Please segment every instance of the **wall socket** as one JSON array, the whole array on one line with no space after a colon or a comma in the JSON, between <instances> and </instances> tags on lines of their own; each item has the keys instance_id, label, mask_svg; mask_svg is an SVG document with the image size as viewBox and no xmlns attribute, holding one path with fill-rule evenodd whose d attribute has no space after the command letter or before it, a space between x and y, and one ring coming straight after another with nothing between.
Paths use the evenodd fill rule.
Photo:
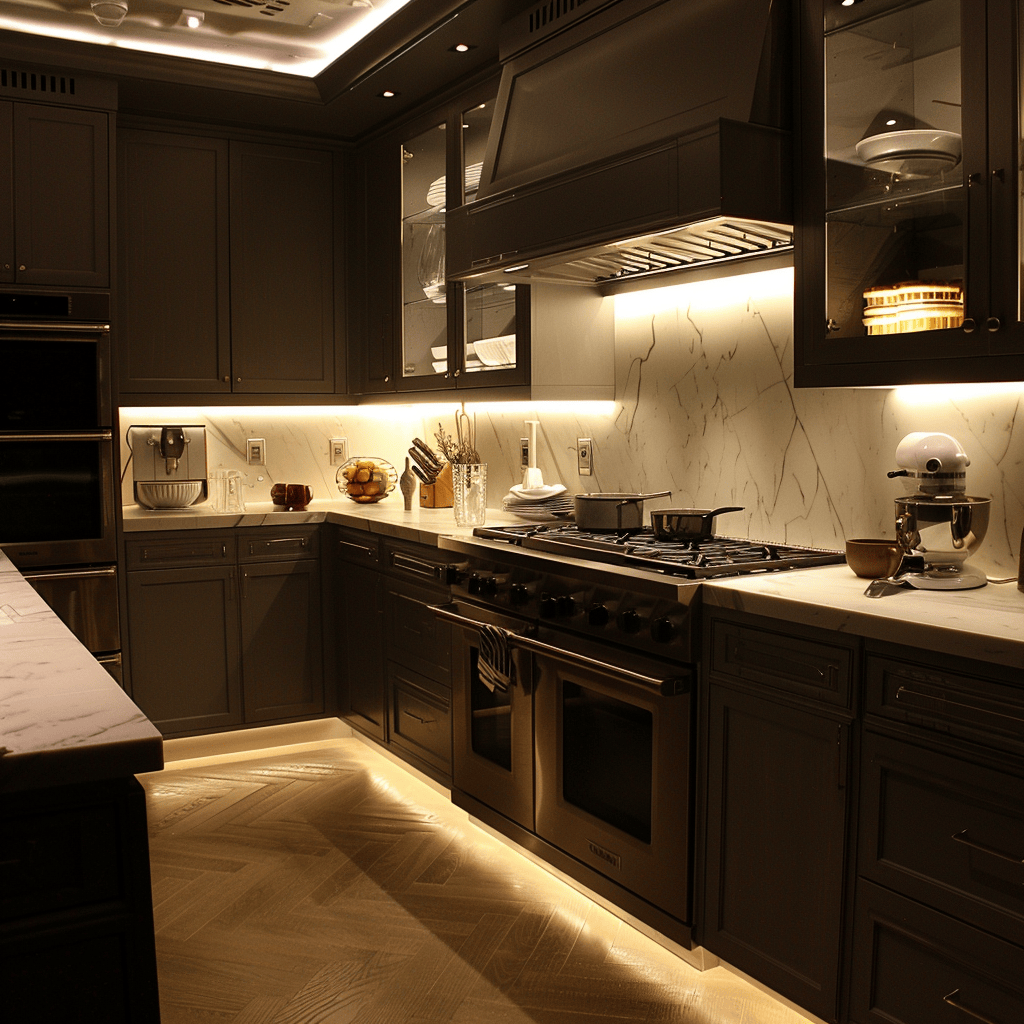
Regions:
<instances>
[{"instance_id":1,"label":"wall socket","mask_svg":"<svg viewBox=\"0 0 1024 1024\"><path fill-rule=\"evenodd\" d=\"M589 438L577 438L578 472L579 476L588 476L592 475L593 465L593 455L592 440Z\"/></svg>"},{"instance_id":2,"label":"wall socket","mask_svg":"<svg viewBox=\"0 0 1024 1024\"><path fill-rule=\"evenodd\" d=\"M247 463L251 465L266 465L266 444L265 439L259 438L248 438L246 444Z\"/></svg>"},{"instance_id":3,"label":"wall socket","mask_svg":"<svg viewBox=\"0 0 1024 1024\"><path fill-rule=\"evenodd\" d=\"M520 460L521 468L527 468L529 464L529 438L520 438Z\"/></svg>"},{"instance_id":4,"label":"wall socket","mask_svg":"<svg viewBox=\"0 0 1024 1024\"><path fill-rule=\"evenodd\" d=\"M347 437L334 437L329 439L330 465L340 465L348 460L348 444Z\"/></svg>"}]
</instances>

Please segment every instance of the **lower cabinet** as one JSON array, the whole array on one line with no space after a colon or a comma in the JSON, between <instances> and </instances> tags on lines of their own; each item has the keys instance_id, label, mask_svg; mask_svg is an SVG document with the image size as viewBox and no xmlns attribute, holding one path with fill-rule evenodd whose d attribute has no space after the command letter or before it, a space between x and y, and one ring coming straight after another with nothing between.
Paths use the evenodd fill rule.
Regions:
<instances>
[{"instance_id":1,"label":"lower cabinet","mask_svg":"<svg viewBox=\"0 0 1024 1024\"><path fill-rule=\"evenodd\" d=\"M705 721L707 759L703 946L824 1020L838 1019L844 885L849 808L850 751L852 726L850 710L854 662L851 647L827 642L824 635L718 612L707 615Z\"/></svg>"},{"instance_id":2,"label":"lower cabinet","mask_svg":"<svg viewBox=\"0 0 1024 1024\"><path fill-rule=\"evenodd\" d=\"M452 570L447 554L432 547L388 538L379 539L363 531L334 526L331 543L334 561L338 681L340 713L352 726L381 743L406 762L441 782L451 782L451 676L450 629L433 615L429 607L449 600L448 579Z\"/></svg>"},{"instance_id":3,"label":"lower cabinet","mask_svg":"<svg viewBox=\"0 0 1024 1024\"><path fill-rule=\"evenodd\" d=\"M147 535L127 542L128 631L132 699L167 737L323 715L324 701L320 582L317 527L304 527L291 531L274 528Z\"/></svg>"}]
</instances>

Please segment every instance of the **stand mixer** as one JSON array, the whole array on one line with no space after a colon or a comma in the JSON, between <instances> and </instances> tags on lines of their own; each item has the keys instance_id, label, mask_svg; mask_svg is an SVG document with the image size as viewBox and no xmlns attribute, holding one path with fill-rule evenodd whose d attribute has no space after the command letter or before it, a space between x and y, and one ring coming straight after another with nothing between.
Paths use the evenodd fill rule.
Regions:
<instances>
[{"instance_id":1,"label":"stand mixer","mask_svg":"<svg viewBox=\"0 0 1024 1024\"><path fill-rule=\"evenodd\" d=\"M923 569L899 572L902 580L919 589L969 589L984 586L987 581L986 575L965 564L968 557L976 551L986 535L992 499L966 496L966 468L971 462L957 440L947 434L916 432L905 436L896 449L896 462L902 468L888 473L889 478L908 477L918 481L918 493L896 499L896 540L904 555L922 559Z\"/></svg>"}]
</instances>

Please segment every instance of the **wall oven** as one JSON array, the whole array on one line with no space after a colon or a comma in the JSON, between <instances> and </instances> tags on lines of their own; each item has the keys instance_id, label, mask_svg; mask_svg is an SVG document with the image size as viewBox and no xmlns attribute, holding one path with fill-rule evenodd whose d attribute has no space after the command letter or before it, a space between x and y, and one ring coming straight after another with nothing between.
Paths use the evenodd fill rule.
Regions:
<instances>
[{"instance_id":1,"label":"wall oven","mask_svg":"<svg viewBox=\"0 0 1024 1024\"><path fill-rule=\"evenodd\" d=\"M101 292L0 292L0 364L4 367L0 393L0 547L86 646L119 678L119 640L117 628L116 527L116 481L110 372L109 297Z\"/></svg>"}]
</instances>

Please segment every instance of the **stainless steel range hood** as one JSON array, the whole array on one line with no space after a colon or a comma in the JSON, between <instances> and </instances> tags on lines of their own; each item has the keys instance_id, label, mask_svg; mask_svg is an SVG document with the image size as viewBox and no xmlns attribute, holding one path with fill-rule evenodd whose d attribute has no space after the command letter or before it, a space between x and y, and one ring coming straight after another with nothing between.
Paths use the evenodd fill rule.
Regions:
<instances>
[{"instance_id":1,"label":"stainless steel range hood","mask_svg":"<svg viewBox=\"0 0 1024 1024\"><path fill-rule=\"evenodd\" d=\"M667 272L790 253L792 247L789 110L789 0L546 0L504 27L502 42L503 74L477 194L471 201L448 212L448 277L458 280L544 282L589 286L612 292L625 283Z\"/></svg>"}]
</instances>

